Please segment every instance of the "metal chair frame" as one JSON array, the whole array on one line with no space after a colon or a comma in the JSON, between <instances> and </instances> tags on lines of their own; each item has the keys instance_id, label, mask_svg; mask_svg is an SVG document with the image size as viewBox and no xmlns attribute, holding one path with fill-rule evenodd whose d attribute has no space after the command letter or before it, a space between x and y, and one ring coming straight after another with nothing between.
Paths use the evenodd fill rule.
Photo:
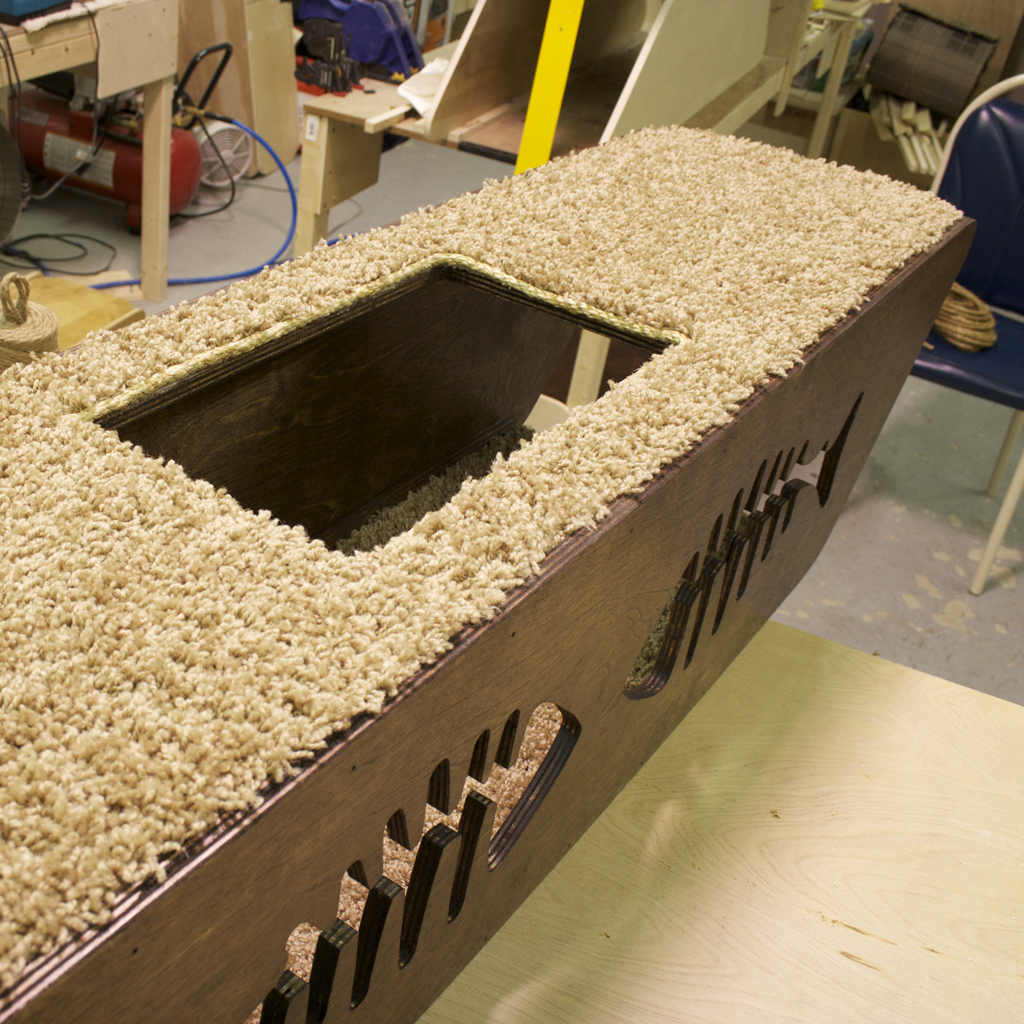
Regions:
<instances>
[{"instance_id":1,"label":"metal chair frame","mask_svg":"<svg viewBox=\"0 0 1024 1024\"><path fill-rule=\"evenodd\" d=\"M969 589L976 596L982 593L994 562L1024 490L1024 453L1022 453L992 529L977 570ZM963 125L971 115L994 99L1024 84L1024 74L1004 79L982 93L966 108L953 125L943 153L942 160L929 190L937 194L947 169L954 144ZM1004 477L1013 451L1024 424L1024 411L1015 409L994 466L987 488L987 494L994 498ZM994 312L1008 319L1024 323L1024 316L1016 312L992 306Z\"/></svg>"}]
</instances>

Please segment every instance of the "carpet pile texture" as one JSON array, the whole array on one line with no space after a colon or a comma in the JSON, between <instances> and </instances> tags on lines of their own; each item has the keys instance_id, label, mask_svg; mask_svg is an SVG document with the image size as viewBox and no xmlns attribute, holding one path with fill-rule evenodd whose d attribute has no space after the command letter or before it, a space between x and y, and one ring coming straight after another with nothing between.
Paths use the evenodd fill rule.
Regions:
<instances>
[{"instance_id":1,"label":"carpet pile texture","mask_svg":"<svg viewBox=\"0 0 1024 1024\"><path fill-rule=\"evenodd\" d=\"M678 129L651 129L552 163L279 266L219 293L112 334L98 332L69 354L48 354L5 371L0 385L0 808L0 988L11 985L30 961L84 928L106 922L119 892L149 876L162 877L161 861L230 811L255 805L267 780L281 780L361 712L375 713L417 669L439 657L464 625L489 620L562 538L594 524L615 497L637 490L714 426L725 424L757 385L792 368L803 351L910 258L938 241L961 214L946 203L907 185L743 140ZM436 259L469 261L512 286L674 344L592 405L577 408L567 422L530 440L386 544L349 555L326 546L124 442L92 421L106 408L286 331L294 322L349 302Z\"/></svg>"}]
</instances>

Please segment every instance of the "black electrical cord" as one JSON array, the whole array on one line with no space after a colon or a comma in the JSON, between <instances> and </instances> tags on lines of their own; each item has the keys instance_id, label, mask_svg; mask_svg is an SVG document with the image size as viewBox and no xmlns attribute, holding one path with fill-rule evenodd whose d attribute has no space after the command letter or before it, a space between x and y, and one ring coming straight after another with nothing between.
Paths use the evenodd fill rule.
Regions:
<instances>
[{"instance_id":1,"label":"black electrical cord","mask_svg":"<svg viewBox=\"0 0 1024 1024\"><path fill-rule=\"evenodd\" d=\"M217 208L199 213L185 213L179 212L176 216L186 219L197 219L226 211L236 199L236 183L220 149L209 132L203 119L198 119L198 123L211 146L212 146L224 170L230 184L231 194L227 202Z\"/></svg>"},{"instance_id":2,"label":"black electrical cord","mask_svg":"<svg viewBox=\"0 0 1024 1024\"><path fill-rule=\"evenodd\" d=\"M101 239L81 233L74 232L52 233L34 233L13 239L0 247L0 263L19 269L37 269L46 274L56 271L62 274L77 276L90 276L109 270L117 253L116 247ZM55 268L52 264L72 262L86 257L90 254L89 247L74 239L83 239L108 249L110 254L104 266L87 270L71 270L64 267ZM67 256L45 256L32 253L21 247L24 243L38 240L57 241L77 251ZM12 262L19 259L22 263Z\"/></svg>"}]
</instances>

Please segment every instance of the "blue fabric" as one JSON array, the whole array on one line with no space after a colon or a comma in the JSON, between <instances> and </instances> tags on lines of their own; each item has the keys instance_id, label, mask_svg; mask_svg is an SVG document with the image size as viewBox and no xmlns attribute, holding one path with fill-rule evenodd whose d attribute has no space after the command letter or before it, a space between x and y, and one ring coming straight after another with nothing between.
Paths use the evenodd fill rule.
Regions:
<instances>
[{"instance_id":1,"label":"blue fabric","mask_svg":"<svg viewBox=\"0 0 1024 1024\"><path fill-rule=\"evenodd\" d=\"M912 372L914 376L1017 409L1024 410L1024 324L1001 316L995 313L998 341L992 348L976 353L963 352L951 345L934 330L929 334L928 342L934 345L934 350L923 349L916 360Z\"/></svg>"},{"instance_id":2,"label":"blue fabric","mask_svg":"<svg viewBox=\"0 0 1024 1024\"><path fill-rule=\"evenodd\" d=\"M974 240L957 280L992 305L1024 314L1024 110L1024 106L999 98L974 113L962 126L938 194L978 222ZM933 330L927 338L935 350L922 349L911 372L915 376L1017 409L1024 410L1024 324L995 314L998 339L993 348L977 353L961 352Z\"/></svg>"},{"instance_id":3,"label":"blue fabric","mask_svg":"<svg viewBox=\"0 0 1024 1024\"><path fill-rule=\"evenodd\" d=\"M30 15L41 14L48 8L53 8L61 5L60 0L0 0L0 13L19 18L24 18Z\"/></svg>"},{"instance_id":4,"label":"blue fabric","mask_svg":"<svg viewBox=\"0 0 1024 1024\"><path fill-rule=\"evenodd\" d=\"M1024 106L1004 99L997 99L974 113L964 124L957 138L939 194L977 222L976 234L958 281L990 304L1024 314L1024 116Z\"/></svg>"}]
</instances>

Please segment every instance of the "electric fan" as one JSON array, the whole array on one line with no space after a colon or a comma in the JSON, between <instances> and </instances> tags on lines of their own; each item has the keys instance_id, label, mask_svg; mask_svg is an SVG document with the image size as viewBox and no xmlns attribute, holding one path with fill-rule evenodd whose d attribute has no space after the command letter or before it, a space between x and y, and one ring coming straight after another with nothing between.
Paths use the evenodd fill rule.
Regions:
<instances>
[{"instance_id":1,"label":"electric fan","mask_svg":"<svg viewBox=\"0 0 1024 1024\"><path fill-rule=\"evenodd\" d=\"M192 130L200 145L202 161L201 185L213 188L227 188L246 173L254 156L254 145L250 136L234 124L211 120L203 124L197 123Z\"/></svg>"}]
</instances>

